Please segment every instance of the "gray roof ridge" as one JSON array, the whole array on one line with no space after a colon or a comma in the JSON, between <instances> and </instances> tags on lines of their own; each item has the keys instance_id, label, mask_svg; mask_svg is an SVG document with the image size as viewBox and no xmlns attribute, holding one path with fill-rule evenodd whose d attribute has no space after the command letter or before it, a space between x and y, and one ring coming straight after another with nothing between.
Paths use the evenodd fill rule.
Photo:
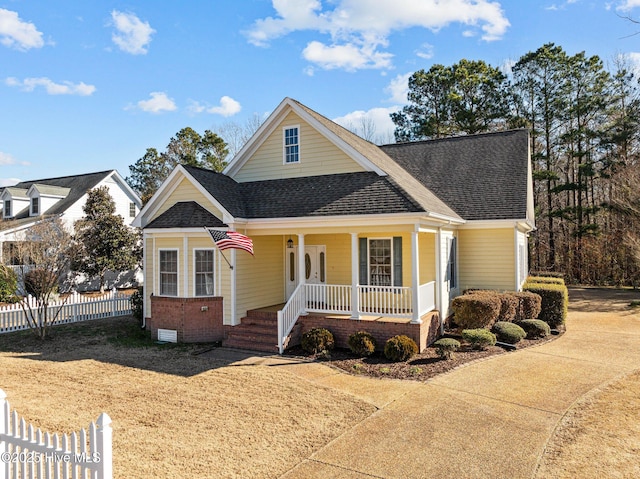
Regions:
<instances>
[{"instance_id":1,"label":"gray roof ridge","mask_svg":"<svg viewBox=\"0 0 640 479\"><path fill-rule=\"evenodd\" d=\"M427 143L431 144L439 142L456 141L462 141L466 139L478 138L485 136L494 136L503 134L523 132L528 132L528 128L510 128L510 129L487 132L482 132L471 134L460 134L438 138L433 138L395 143L390 143L378 146L381 148L388 148L405 146L409 144L420 144Z\"/></svg>"}]
</instances>

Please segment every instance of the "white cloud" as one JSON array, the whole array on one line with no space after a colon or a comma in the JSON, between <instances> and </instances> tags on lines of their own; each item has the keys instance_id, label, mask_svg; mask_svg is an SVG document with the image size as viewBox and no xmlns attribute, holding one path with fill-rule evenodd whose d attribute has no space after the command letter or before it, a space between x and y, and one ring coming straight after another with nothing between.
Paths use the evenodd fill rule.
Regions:
<instances>
[{"instance_id":1,"label":"white cloud","mask_svg":"<svg viewBox=\"0 0 640 479\"><path fill-rule=\"evenodd\" d=\"M233 116L241 111L241 107L240 103L228 96L223 96L220 100L220 105L213 107L207 109L207 112L220 115L226 117Z\"/></svg>"},{"instance_id":2,"label":"white cloud","mask_svg":"<svg viewBox=\"0 0 640 479\"><path fill-rule=\"evenodd\" d=\"M44 42L42 38L42 33L38 31L34 24L20 19L17 12L12 11L0 8L0 44L12 48L25 51L32 48L39 48L43 46Z\"/></svg>"},{"instance_id":3,"label":"white cloud","mask_svg":"<svg viewBox=\"0 0 640 479\"><path fill-rule=\"evenodd\" d=\"M241 104L229 96L221 96L219 106L206 106L196 101L191 100L188 109L191 113L196 114L204 112L212 114L217 114L226 117L233 116L241 111Z\"/></svg>"},{"instance_id":4,"label":"white cloud","mask_svg":"<svg viewBox=\"0 0 640 479\"><path fill-rule=\"evenodd\" d=\"M416 55L420 58L425 59L431 59L434 55L434 46L430 44L426 43L422 45L421 45L420 49L416 51Z\"/></svg>"},{"instance_id":5,"label":"white cloud","mask_svg":"<svg viewBox=\"0 0 640 479\"><path fill-rule=\"evenodd\" d=\"M30 164L29 162L21 161L16 160L12 155L0 151L0 166L5 166L14 165L18 164L24 166L29 166Z\"/></svg>"},{"instance_id":6,"label":"white cloud","mask_svg":"<svg viewBox=\"0 0 640 479\"><path fill-rule=\"evenodd\" d=\"M640 52L629 52L627 53L619 54L619 61L620 65L628 70L633 73L636 78L640 78Z\"/></svg>"},{"instance_id":7,"label":"white cloud","mask_svg":"<svg viewBox=\"0 0 640 479\"><path fill-rule=\"evenodd\" d=\"M616 6L616 10L625 11L629 11L633 9L633 8L640 7L640 0L625 0L621 2Z\"/></svg>"},{"instance_id":8,"label":"white cloud","mask_svg":"<svg viewBox=\"0 0 640 479\"><path fill-rule=\"evenodd\" d=\"M401 75L397 75L389 84L384 90L390 94L390 101L394 103L403 105L408 103L407 94L408 96L408 82L413 72L409 72Z\"/></svg>"},{"instance_id":9,"label":"white cloud","mask_svg":"<svg viewBox=\"0 0 640 479\"><path fill-rule=\"evenodd\" d=\"M382 69L391 68L392 55L384 50L388 45L388 38L392 32L417 27L436 31L453 23L460 23L469 27L468 31L476 33L479 28L483 40L490 41L500 39L510 25L499 3L489 0L450 0L446 2L434 0L337 0L328 3L335 5L334 9L323 10L323 4L318 0L271 0L276 12L275 16L256 20L250 30L245 33L250 43L259 46L267 46L270 41L296 31L311 30L331 37L331 42L310 41L303 52L305 59L324 68L342 68L346 69L375 68Z\"/></svg>"},{"instance_id":10,"label":"white cloud","mask_svg":"<svg viewBox=\"0 0 640 479\"><path fill-rule=\"evenodd\" d=\"M26 78L21 81L14 77L9 77L4 81L8 86L17 87L23 91L30 92L34 91L36 87L43 87L49 95L67 95L90 96L96 91L96 87L82 82L75 84L66 80L61 83L56 83L48 78L44 77L34 78Z\"/></svg>"},{"instance_id":11,"label":"white cloud","mask_svg":"<svg viewBox=\"0 0 640 479\"><path fill-rule=\"evenodd\" d=\"M303 57L310 62L316 64L322 68L327 70L334 69L343 69L347 71L352 71L369 68L378 69L389 68L391 65L391 59L393 55L389 53L378 52L369 45L346 44L344 45L332 45L328 46L318 41L311 41L303 51Z\"/></svg>"},{"instance_id":12,"label":"white cloud","mask_svg":"<svg viewBox=\"0 0 640 479\"><path fill-rule=\"evenodd\" d=\"M151 92L150 95L151 98L147 100L142 100L137 102L136 107L141 110L147 112L157 114L167 111L175 111L177 107L173 99L169 98L164 92ZM127 107L127 109L131 109L133 107Z\"/></svg>"},{"instance_id":13,"label":"white cloud","mask_svg":"<svg viewBox=\"0 0 640 479\"><path fill-rule=\"evenodd\" d=\"M0 187L12 186L17 184L21 182L23 180L16 178L0 178Z\"/></svg>"},{"instance_id":14,"label":"white cloud","mask_svg":"<svg viewBox=\"0 0 640 479\"><path fill-rule=\"evenodd\" d=\"M390 117L390 114L399 110L398 105L386 108L374 108L367 111L360 110L349 113L346 115L333 119L333 121L361 136L375 143L389 143L393 142L393 133L395 126Z\"/></svg>"},{"instance_id":15,"label":"white cloud","mask_svg":"<svg viewBox=\"0 0 640 479\"><path fill-rule=\"evenodd\" d=\"M129 13L125 13L113 10L111 15L116 32L112 33L112 40L121 50L134 55L142 54L146 54L148 50L148 45L151 41L151 35L156 32L148 22L142 22L135 14Z\"/></svg>"}]
</instances>

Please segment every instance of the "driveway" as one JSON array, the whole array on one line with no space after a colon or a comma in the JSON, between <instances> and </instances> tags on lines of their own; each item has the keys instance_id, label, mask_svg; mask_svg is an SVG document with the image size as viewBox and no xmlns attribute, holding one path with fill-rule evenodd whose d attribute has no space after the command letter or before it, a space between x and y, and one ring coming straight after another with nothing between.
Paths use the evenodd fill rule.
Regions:
<instances>
[{"instance_id":1,"label":"driveway","mask_svg":"<svg viewBox=\"0 0 640 479\"><path fill-rule=\"evenodd\" d=\"M346 479L383 478L529 478L533 476L542 453L558 422L577 400L590 391L640 368L640 315L627 306L632 299L640 299L640 293L611 290L571 288L570 293L570 309L566 333L556 340L536 347L497 356L464 367L423 383L353 377L318 364L296 364L289 366L289 370L315 383L348 392L375 405L378 410L280 477L287 479L342 478Z\"/></svg>"}]
</instances>

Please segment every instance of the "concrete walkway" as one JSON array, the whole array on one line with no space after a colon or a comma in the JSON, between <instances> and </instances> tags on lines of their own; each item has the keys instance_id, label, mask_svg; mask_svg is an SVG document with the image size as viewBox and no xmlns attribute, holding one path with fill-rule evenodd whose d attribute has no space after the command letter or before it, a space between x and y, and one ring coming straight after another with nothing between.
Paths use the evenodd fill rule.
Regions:
<instances>
[{"instance_id":1,"label":"concrete walkway","mask_svg":"<svg viewBox=\"0 0 640 479\"><path fill-rule=\"evenodd\" d=\"M311 381L352 394L377 406L378 411L325 446L284 475L281 479L450 478L531 478L557 423L578 399L590 391L640 368L640 314L627 307L631 299L640 299L640 293L587 289L572 289L570 293L571 305L566 334L556 340L537 347L498 356L459 369L424 383L354 377L315 363L287 364L287 369Z\"/></svg>"}]
</instances>

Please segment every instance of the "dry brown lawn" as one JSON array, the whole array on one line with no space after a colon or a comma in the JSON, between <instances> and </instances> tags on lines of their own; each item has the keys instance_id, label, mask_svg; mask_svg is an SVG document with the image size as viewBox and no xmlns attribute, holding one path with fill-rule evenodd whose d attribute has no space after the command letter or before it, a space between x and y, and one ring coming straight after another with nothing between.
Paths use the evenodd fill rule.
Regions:
<instances>
[{"instance_id":1,"label":"dry brown lawn","mask_svg":"<svg viewBox=\"0 0 640 479\"><path fill-rule=\"evenodd\" d=\"M42 343L27 332L0 335L0 386L7 395L12 407L36 426L51 432L70 432L86 426L104 411L113 419L114 439L114 476L123 478L176 477L205 478L276 478L348 428L363 420L374 411L374 407L351 396L313 384L287 372L286 366L235 366L201 355L193 347L123 345L121 338L129 331L136 331L133 319L127 318L60 327L55 330L55 338Z\"/></svg>"},{"instance_id":2,"label":"dry brown lawn","mask_svg":"<svg viewBox=\"0 0 640 479\"><path fill-rule=\"evenodd\" d=\"M590 394L578 401L560 422L544 454L536 476L542 479L609 478L640 478L640 372L636 372Z\"/></svg>"}]
</instances>

